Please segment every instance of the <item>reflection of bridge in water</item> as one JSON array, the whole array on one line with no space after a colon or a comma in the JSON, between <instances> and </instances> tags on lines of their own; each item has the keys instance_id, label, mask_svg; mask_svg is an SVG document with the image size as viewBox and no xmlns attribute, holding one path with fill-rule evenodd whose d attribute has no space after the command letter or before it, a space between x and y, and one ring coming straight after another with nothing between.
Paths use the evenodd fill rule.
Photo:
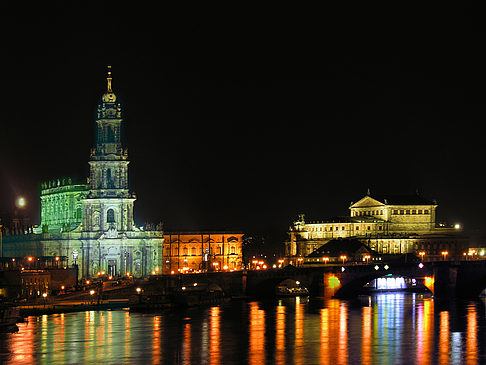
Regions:
<instances>
[{"instance_id":1,"label":"reflection of bridge in water","mask_svg":"<svg viewBox=\"0 0 486 365\"><path fill-rule=\"evenodd\" d=\"M277 287L282 281L289 279L300 281L301 285L308 288L310 295L315 296L346 298L355 297L360 291L362 287L373 280L388 275L413 278L422 283L431 290L435 297L450 297L469 298L478 297L482 290L486 288L486 261L446 262L427 262L422 265L418 263L390 263L350 265L328 265L317 267L288 267L276 270L223 273L186 274L177 279L183 284L199 281L205 281L218 284L228 295L273 296Z\"/></svg>"}]
</instances>

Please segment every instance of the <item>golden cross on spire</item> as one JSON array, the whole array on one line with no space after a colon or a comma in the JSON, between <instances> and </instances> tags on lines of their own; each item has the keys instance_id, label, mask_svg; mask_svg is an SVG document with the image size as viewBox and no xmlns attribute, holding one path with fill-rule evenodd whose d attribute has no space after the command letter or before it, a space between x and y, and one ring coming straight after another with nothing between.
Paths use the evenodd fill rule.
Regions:
<instances>
[{"instance_id":1,"label":"golden cross on spire","mask_svg":"<svg viewBox=\"0 0 486 365\"><path fill-rule=\"evenodd\" d=\"M111 65L108 65L107 68L108 68L107 77L107 90L108 92L112 92L112 88L111 81L112 83L111 70Z\"/></svg>"}]
</instances>

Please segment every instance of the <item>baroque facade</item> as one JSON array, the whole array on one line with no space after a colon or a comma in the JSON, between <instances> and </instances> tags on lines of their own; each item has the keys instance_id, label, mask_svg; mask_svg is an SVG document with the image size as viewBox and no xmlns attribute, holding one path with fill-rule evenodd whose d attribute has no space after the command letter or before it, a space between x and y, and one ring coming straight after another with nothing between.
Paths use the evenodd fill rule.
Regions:
<instances>
[{"instance_id":1,"label":"baroque facade","mask_svg":"<svg viewBox=\"0 0 486 365\"><path fill-rule=\"evenodd\" d=\"M111 72L109 67L107 81L107 88L98 106L96 118L96 145L91 151L89 164L90 168L88 184L74 184L69 180L63 180L42 184L41 189L41 224L34 234L17 237L13 237L5 248L4 254L14 257L25 256L62 256L67 258L68 265L76 265L82 278L96 276L97 272L104 271L110 275L117 276L129 274L138 277L145 276L162 266L163 234L161 230L146 231L135 226L133 214L135 195L130 192L128 182L128 154L121 141L122 117L122 108L117 95L113 92Z\"/></svg>"},{"instance_id":2,"label":"baroque facade","mask_svg":"<svg viewBox=\"0 0 486 365\"><path fill-rule=\"evenodd\" d=\"M231 232L164 232L164 255L163 274L174 274L184 272L213 271L241 270L243 265L242 258L243 233Z\"/></svg>"},{"instance_id":3,"label":"baroque facade","mask_svg":"<svg viewBox=\"0 0 486 365\"><path fill-rule=\"evenodd\" d=\"M443 258L442 252L446 252L451 257L462 257L468 246L467 238L462 235L462 227L457 224L454 228L436 224L436 215L437 203L419 195L391 196L372 196L368 194L357 202L350 205L350 215L346 217L336 217L325 221L313 222L307 222L302 214L290 228L289 238L285 244L286 257L290 263L297 264L298 260L310 254L332 239L341 238L355 238L368 245L369 248L381 254L424 253L425 259L432 260Z\"/></svg>"}]
</instances>

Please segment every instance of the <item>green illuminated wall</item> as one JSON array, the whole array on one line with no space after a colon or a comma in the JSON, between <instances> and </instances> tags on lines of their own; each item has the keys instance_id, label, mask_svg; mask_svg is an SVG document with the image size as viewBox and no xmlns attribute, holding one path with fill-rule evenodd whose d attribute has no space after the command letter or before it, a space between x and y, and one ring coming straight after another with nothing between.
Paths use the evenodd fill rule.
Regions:
<instances>
[{"instance_id":1,"label":"green illuminated wall","mask_svg":"<svg viewBox=\"0 0 486 365\"><path fill-rule=\"evenodd\" d=\"M87 184L73 184L70 178L43 183L41 186L41 228L43 233L57 233L70 231L76 228L82 222L83 214L83 208L82 201L89 192L89 188Z\"/></svg>"}]
</instances>

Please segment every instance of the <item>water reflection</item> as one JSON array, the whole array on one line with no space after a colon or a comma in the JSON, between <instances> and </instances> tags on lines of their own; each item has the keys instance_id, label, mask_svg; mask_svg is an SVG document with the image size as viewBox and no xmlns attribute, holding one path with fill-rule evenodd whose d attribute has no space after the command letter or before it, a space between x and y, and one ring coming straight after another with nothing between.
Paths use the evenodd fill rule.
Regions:
<instances>
[{"instance_id":1,"label":"water reflection","mask_svg":"<svg viewBox=\"0 0 486 365\"><path fill-rule=\"evenodd\" d=\"M249 364L254 365L260 365L265 363L265 311L259 308L259 304L256 302L251 302L250 305L250 316L249 337Z\"/></svg>"},{"instance_id":2,"label":"water reflection","mask_svg":"<svg viewBox=\"0 0 486 365\"><path fill-rule=\"evenodd\" d=\"M170 364L174 363L233 364L245 363L262 365L266 363L285 364L407 364L456 363L481 364L479 333L486 324L484 304L479 302L437 304L431 297L399 293L363 297L361 301L326 300L309 302L292 297L274 302L233 302L226 305L157 314L133 314L123 311L109 311L62 314L29 318L29 322L19 325L19 333L6 335L0 339L0 363L14 364L113 363L151 363Z\"/></svg>"}]
</instances>

